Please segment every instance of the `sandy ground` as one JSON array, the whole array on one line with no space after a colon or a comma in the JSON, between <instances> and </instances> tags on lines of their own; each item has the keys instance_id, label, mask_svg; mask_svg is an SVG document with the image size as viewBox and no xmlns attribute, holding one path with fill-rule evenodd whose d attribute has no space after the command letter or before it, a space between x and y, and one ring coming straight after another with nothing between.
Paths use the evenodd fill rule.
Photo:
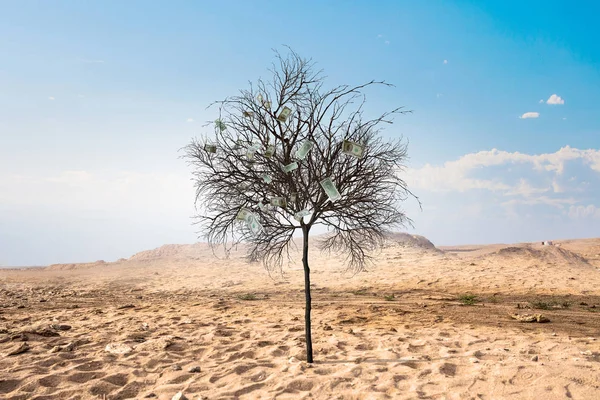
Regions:
<instances>
[{"instance_id":1,"label":"sandy ground","mask_svg":"<svg viewBox=\"0 0 600 400\"><path fill-rule=\"evenodd\" d=\"M180 391L189 399L575 399L600 399L600 239L554 241L560 247L529 244L432 248L425 239L399 235L377 256L375 266L355 276L344 274L341 260L312 253L314 365L305 363L303 274L299 263L285 267L283 276L270 278L259 264L245 264L240 251L227 259L216 259L206 245L167 245L118 262L55 266L33 270L0 270L0 399L170 399ZM550 323L520 322L510 316L541 313ZM469 302L465 295L478 296Z\"/></svg>"}]
</instances>

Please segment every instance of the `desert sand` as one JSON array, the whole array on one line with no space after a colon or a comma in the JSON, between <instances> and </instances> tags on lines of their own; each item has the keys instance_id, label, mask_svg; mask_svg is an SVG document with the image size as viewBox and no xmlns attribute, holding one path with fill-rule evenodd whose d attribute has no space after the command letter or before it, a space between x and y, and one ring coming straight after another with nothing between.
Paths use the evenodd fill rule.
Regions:
<instances>
[{"instance_id":1,"label":"desert sand","mask_svg":"<svg viewBox=\"0 0 600 400\"><path fill-rule=\"evenodd\" d=\"M242 250L232 253L229 259L215 257L206 244L168 245L115 262L60 265L28 270L0 270L0 399L171 399L181 392L188 399L532 399L600 399L600 239L556 240L551 247L539 243L435 248L426 238L396 233L368 270L353 276L346 273L341 259L319 254L314 245L310 253L313 304L312 321L315 364L305 363L303 273L298 252L291 254L297 262L284 267L283 275L270 277L260 264L245 263ZM550 322L522 322L512 316L540 314Z\"/></svg>"}]
</instances>

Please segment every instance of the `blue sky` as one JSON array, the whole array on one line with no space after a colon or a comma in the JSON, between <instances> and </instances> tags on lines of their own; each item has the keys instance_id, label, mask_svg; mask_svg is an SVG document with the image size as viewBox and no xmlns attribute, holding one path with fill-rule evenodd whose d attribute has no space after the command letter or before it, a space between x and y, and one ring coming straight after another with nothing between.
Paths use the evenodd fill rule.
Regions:
<instances>
[{"instance_id":1,"label":"blue sky","mask_svg":"<svg viewBox=\"0 0 600 400\"><path fill-rule=\"evenodd\" d=\"M600 236L600 30L594 28L600 8L595 2L579 2L577 8L558 1L412 1L308 1L304 2L244 1L101 1L3 1L0 17L0 265L27 265L116 259L167 243L191 243L197 238L190 217L194 211L190 172L176 151L204 131L203 122L215 118L206 105L233 93L260 77L266 77L275 49L287 44L304 57L310 57L323 69L330 85L382 79L397 86L367 91L367 113L371 115L402 105L414 111L383 131L390 138L402 136L410 140L407 180L424 205L421 212L414 201L404 207L416 223L413 232L425 235L437 244L509 242Z\"/></svg>"}]
</instances>

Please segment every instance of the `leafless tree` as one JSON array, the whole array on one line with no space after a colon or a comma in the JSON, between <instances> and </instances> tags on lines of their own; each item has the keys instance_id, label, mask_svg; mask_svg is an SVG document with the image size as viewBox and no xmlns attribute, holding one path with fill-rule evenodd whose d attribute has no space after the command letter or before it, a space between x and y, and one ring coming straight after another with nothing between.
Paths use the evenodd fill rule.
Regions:
<instances>
[{"instance_id":1,"label":"leafless tree","mask_svg":"<svg viewBox=\"0 0 600 400\"><path fill-rule=\"evenodd\" d=\"M401 107L369 120L363 118L364 96L362 90L373 85L393 86L382 81L373 81L357 86L342 85L328 90L323 87L324 79L320 71L315 71L313 63L290 50L286 57L275 51L276 61L270 71L273 80L259 81L237 95L211 104L218 107L218 119L214 123L215 133L193 141L184 148L184 157L192 167L196 190L197 218L206 239L212 245L222 245L228 250L242 242L249 243L248 261L262 261L269 272L281 270L284 260L289 257L294 232L299 228L303 235L302 257L305 281L305 325L307 362L312 363L310 271L308 253L309 234L313 226L324 225L331 232L318 244L321 250L345 255L348 269L356 273L372 261L373 251L382 246L388 232L410 224L410 220L399 207L401 202L413 195L399 175L407 158L407 146L401 139L390 141L381 138L379 124L390 123L394 115L408 113ZM342 197L332 202L319 182L330 177ZM361 156L348 155L341 144L345 140L353 141L364 149ZM298 159L296 151L309 140L314 145L303 160ZM252 217L261 223L262 229L258 234L250 228ZM286 173L282 167L297 161L299 168ZM285 198L287 204L276 206L270 203L273 198ZM280 115L285 106L293 111L286 119ZM306 209L311 213L301 218L296 213ZM275 153L269 157L269 146Z\"/></svg>"}]
</instances>

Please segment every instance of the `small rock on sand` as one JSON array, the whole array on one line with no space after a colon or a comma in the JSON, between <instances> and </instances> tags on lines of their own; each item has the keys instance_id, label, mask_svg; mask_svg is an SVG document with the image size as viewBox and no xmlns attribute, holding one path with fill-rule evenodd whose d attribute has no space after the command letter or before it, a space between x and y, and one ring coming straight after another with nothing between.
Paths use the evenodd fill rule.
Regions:
<instances>
[{"instance_id":1,"label":"small rock on sand","mask_svg":"<svg viewBox=\"0 0 600 400\"><path fill-rule=\"evenodd\" d=\"M540 359L539 358L538 355L534 355L531 359L531 361L536 362Z\"/></svg>"},{"instance_id":2,"label":"small rock on sand","mask_svg":"<svg viewBox=\"0 0 600 400\"><path fill-rule=\"evenodd\" d=\"M198 366L193 366L188 369L188 372L193 373L197 373L201 372L201 368Z\"/></svg>"},{"instance_id":3,"label":"small rock on sand","mask_svg":"<svg viewBox=\"0 0 600 400\"><path fill-rule=\"evenodd\" d=\"M133 351L133 348L125 344L121 343L110 343L105 347L105 351L114 354L127 354Z\"/></svg>"},{"instance_id":4,"label":"small rock on sand","mask_svg":"<svg viewBox=\"0 0 600 400\"><path fill-rule=\"evenodd\" d=\"M168 348L173 342L174 337L170 336L161 337L154 339L150 339L136 346L136 350L141 351L162 351Z\"/></svg>"},{"instance_id":5,"label":"small rock on sand","mask_svg":"<svg viewBox=\"0 0 600 400\"><path fill-rule=\"evenodd\" d=\"M49 351L52 353L60 352L62 350L61 346L55 346Z\"/></svg>"},{"instance_id":6,"label":"small rock on sand","mask_svg":"<svg viewBox=\"0 0 600 400\"><path fill-rule=\"evenodd\" d=\"M24 342L20 344L15 346L6 353L6 356L11 356L20 354L26 352L30 348L27 342Z\"/></svg>"},{"instance_id":7,"label":"small rock on sand","mask_svg":"<svg viewBox=\"0 0 600 400\"><path fill-rule=\"evenodd\" d=\"M172 399L173 400L188 400L188 398L181 392L179 392L173 396Z\"/></svg>"},{"instance_id":8,"label":"small rock on sand","mask_svg":"<svg viewBox=\"0 0 600 400\"><path fill-rule=\"evenodd\" d=\"M535 322L542 323L549 322L549 319L541 314L513 314L512 313L511 318L515 319L521 322Z\"/></svg>"}]
</instances>

